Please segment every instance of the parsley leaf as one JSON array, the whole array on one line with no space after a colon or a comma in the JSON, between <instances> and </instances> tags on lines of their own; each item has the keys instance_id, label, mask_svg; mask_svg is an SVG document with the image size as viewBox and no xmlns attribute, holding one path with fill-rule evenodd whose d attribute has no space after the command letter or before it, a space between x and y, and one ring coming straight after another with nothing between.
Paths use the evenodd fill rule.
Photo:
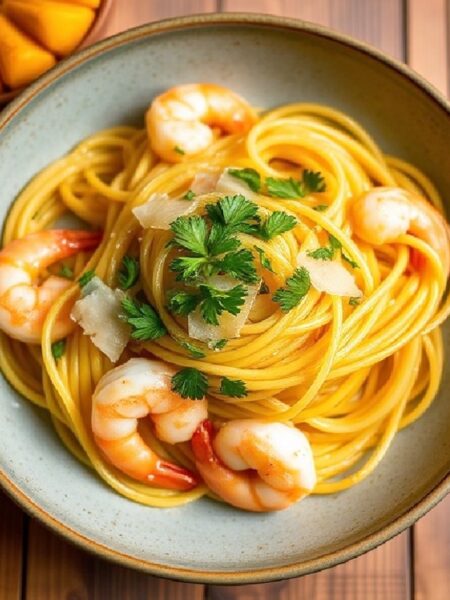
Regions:
<instances>
[{"instance_id":1,"label":"parsley leaf","mask_svg":"<svg viewBox=\"0 0 450 600\"><path fill-rule=\"evenodd\" d=\"M257 246L254 246L255 250L258 252L260 259L261 266L266 269L272 272L273 273L274 271L270 260L265 253L263 249Z\"/></svg>"},{"instance_id":2,"label":"parsley leaf","mask_svg":"<svg viewBox=\"0 0 450 600\"><path fill-rule=\"evenodd\" d=\"M220 385L220 393L227 396L239 398L247 396L248 394L244 381L240 380L233 380L226 377L222 377Z\"/></svg>"},{"instance_id":3,"label":"parsley leaf","mask_svg":"<svg viewBox=\"0 0 450 600\"><path fill-rule=\"evenodd\" d=\"M67 279L72 279L74 274L72 269L68 266L66 264L62 264L59 271L58 275Z\"/></svg>"},{"instance_id":4,"label":"parsley leaf","mask_svg":"<svg viewBox=\"0 0 450 600\"><path fill-rule=\"evenodd\" d=\"M259 279L253 260L253 255L248 249L240 249L239 251L227 253L221 260L216 262L216 265L218 269L235 278L249 284L254 283Z\"/></svg>"},{"instance_id":5,"label":"parsley leaf","mask_svg":"<svg viewBox=\"0 0 450 600\"><path fill-rule=\"evenodd\" d=\"M359 265L349 257L342 251L341 255L343 260L344 260L349 263L352 267L353 268L359 268Z\"/></svg>"},{"instance_id":6,"label":"parsley leaf","mask_svg":"<svg viewBox=\"0 0 450 600\"><path fill-rule=\"evenodd\" d=\"M174 291L169 294L167 305L167 309L174 314L185 316L189 315L197 306L201 298L196 294L189 293L185 291Z\"/></svg>"},{"instance_id":7,"label":"parsley leaf","mask_svg":"<svg viewBox=\"0 0 450 600\"><path fill-rule=\"evenodd\" d=\"M188 342L184 341L179 341L180 345L189 352L192 358L199 359L204 358L206 355L201 349L194 345Z\"/></svg>"},{"instance_id":8,"label":"parsley leaf","mask_svg":"<svg viewBox=\"0 0 450 600\"><path fill-rule=\"evenodd\" d=\"M140 272L140 268L139 261L134 257L127 255L123 257L121 267L118 274L118 279L119 285L123 290L127 290L135 285L138 280Z\"/></svg>"},{"instance_id":9,"label":"parsley leaf","mask_svg":"<svg viewBox=\"0 0 450 600\"><path fill-rule=\"evenodd\" d=\"M255 169L251 168L235 169L229 168L227 171L230 175L245 182L251 190L255 192L259 192L261 187L261 177L259 173Z\"/></svg>"},{"instance_id":10,"label":"parsley leaf","mask_svg":"<svg viewBox=\"0 0 450 600\"><path fill-rule=\"evenodd\" d=\"M95 275L95 271L89 270L82 274L78 281L80 288L83 288L86 284L90 282Z\"/></svg>"},{"instance_id":11,"label":"parsley leaf","mask_svg":"<svg viewBox=\"0 0 450 600\"><path fill-rule=\"evenodd\" d=\"M360 298L356 297L350 297L349 302L350 305L353 306L357 306L359 305L361 301Z\"/></svg>"},{"instance_id":12,"label":"parsley leaf","mask_svg":"<svg viewBox=\"0 0 450 600\"><path fill-rule=\"evenodd\" d=\"M325 211L329 208L328 205L322 204L321 204L314 207L313 206L313 210L320 212L324 212Z\"/></svg>"},{"instance_id":13,"label":"parsley leaf","mask_svg":"<svg viewBox=\"0 0 450 600\"><path fill-rule=\"evenodd\" d=\"M295 180L291 177L287 179L283 178L278 178L268 177L266 180L267 191L270 196L278 197L286 199L293 198L301 197L303 195L301 187L300 182Z\"/></svg>"},{"instance_id":14,"label":"parsley leaf","mask_svg":"<svg viewBox=\"0 0 450 600\"><path fill-rule=\"evenodd\" d=\"M63 339L52 343L51 348L51 352L54 359L57 360L63 356L65 352L66 343L66 339Z\"/></svg>"},{"instance_id":15,"label":"parsley leaf","mask_svg":"<svg viewBox=\"0 0 450 600\"><path fill-rule=\"evenodd\" d=\"M172 390L176 392L184 398L188 398L196 400L202 399L205 395L208 385L207 378L205 374L194 368L189 368L180 369L172 378Z\"/></svg>"},{"instance_id":16,"label":"parsley leaf","mask_svg":"<svg viewBox=\"0 0 450 600\"><path fill-rule=\"evenodd\" d=\"M219 340L218 341L211 344L211 348L216 351L218 351L224 348L228 341L228 340L224 338Z\"/></svg>"},{"instance_id":17,"label":"parsley leaf","mask_svg":"<svg viewBox=\"0 0 450 600\"><path fill-rule=\"evenodd\" d=\"M229 233L230 231L228 227L220 223L213 223L209 233L208 244L209 253L213 256L236 250L240 245L239 240Z\"/></svg>"},{"instance_id":18,"label":"parsley leaf","mask_svg":"<svg viewBox=\"0 0 450 600\"><path fill-rule=\"evenodd\" d=\"M132 328L131 338L142 341L153 340L166 335L167 331L159 316L153 308L148 304L142 303L135 299L127 297L123 299L121 304L124 312L124 319Z\"/></svg>"},{"instance_id":19,"label":"parsley leaf","mask_svg":"<svg viewBox=\"0 0 450 600\"><path fill-rule=\"evenodd\" d=\"M315 172L310 170L304 169L302 176L303 191L304 195L315 192L324 192L326 189L326 184L323 175L319 171Z\"/></svg>"},{"instance_id":20,"label":"parsley leaf","mask_svg":"<svg viewBox=\"0 0 450 600\"><path fill-rule=\"evenodd\" d=\"M184 155L185 153L185 152L181 147L177 146L175 146L174 149L175 152L181 155Z\"/></svg>"},{"instance_id":21,"label":"parsley leaf","mask_svg":"<svg viewBox=\"0 0 450 600\"><path fill-rule=\"evenodd\" d=\"M248 200L241 194L232 196L225 196L215 204L209 204L205 207L209 217L213 223L220 223L228 226L229 231L241 231L240 226L250 220L255 219L258 211L258 206L254 203Z\"/></svg>"},{"instance_id":22,"label":"parsley leaf","mask_svg":"<svg viewBox=\"0 0 450 600\"><path fill-rule=\"evenodd\" d=\"M178 273L176 279L179 281L188 281L197 277L200 275L200 271L203 266L207 264L208 259L204 257L190 256L176 257L169 265L170 270Z\"/></svg>"},{"instance_id":23,"label":"parsley leaf","mask_svg":"<svg viewBox=\"0 0 450 600\"><path fill-rule=\"evenodd\" d=\"M296 218L282 211L275 211L265 220L259 225L257 234L264 240L267 241L277 236L294 228L297 224Z\"/></svg>"},{"instance_id":24,"label":"parsley leaf","mask_svg":"<svg viewBox=\"0 0 450 600\"><path fill-rule=\"evenodd\" d=\"M228 312L233 315L237 315L245 301L247 290L244 286L240 284L228 290L219 290L206 284L201 284L199 288L202 298L200 305L200 310L202 317L206 323L214 325L219 325L218 317L224 312Z\"/></svg>"},{"instance_id":25,"label":"parsley leaf","mask_svg":"<svg viewBox=\"0 0 450 600\"><path fill-rule=\"evenodd\" d=\"M192 252L201 256L208 256L207 243L207 225L204 219L197 215L193 216L181 216L169 225L174 233L173 244L191 251Z\"/></svg>"},{"instance_id":26,"label":"parsley leaf","mask_svg":"<svg viewBox=\"0 0 450 600\"><path fill-rule=\"evenodd\" d=\"M308 256L317 260L332 260L332 259L334 255L334 251L331 247L327 246L328 247L321 247L311 251L308 250L307 253Z\"/></svg>"},{"instance_id":27,"label":"parsley leaf","mask_svg":"<svg viewBox=\"0 0 450 600\"><path fill-rule=\"evenodd\" d=\"M183 200L189 200L189 201L194 199L196 195L196 193L191 190L188 190L182 197Z\"/></svg>"},{"instance_id":28,"label":"parsley leaf","mask_svg":"<svg viewBox=\"0 0 450 600\"><path fill-rule=\"evenodd\" d=\"M333 235L329 234L329 242L330 246L334 251L338 250L342 248L342 245L340 241L336 238Z\"/></svg>"},{"instance_id":29,"label":"parsley leaf","mask_svg":"<svg viewBox=\"0 0 450 600\"><path fill-rule=\"evenodd\" d=\"M300 303L310 289L310 278L309 273L303 266L295 270L293 275L287 279L285 287L277 290L273 296L274 301L280 304L281 309L284 313L289 311Z\"/></svg>"}]
</instances>

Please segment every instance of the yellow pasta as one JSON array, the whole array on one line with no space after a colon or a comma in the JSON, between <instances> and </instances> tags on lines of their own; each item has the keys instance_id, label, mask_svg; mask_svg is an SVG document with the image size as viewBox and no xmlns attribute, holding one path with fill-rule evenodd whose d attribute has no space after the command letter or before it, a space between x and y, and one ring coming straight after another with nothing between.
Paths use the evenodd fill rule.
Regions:
<instances>
[{"instance_id":1,"label":"yellow pasta","mask_svg":"<svg viewBox=\"0 0 450 600\"><path fill-rule=\"evenodd\" d=\"M265 113L247 135L231 135L217 139L206 152L173 165L161 162L149 149L145 132L137 127L118 127L97 133L37 175L19 195L6 221L3 243L52 226L63 213L71 213L104 233L102 243L92 255L81 254L69 262L76 276L91 269L111 287L117 286L117 274L124 256L139 243L142 283L146 296L159 313L170 335L129 347L128 357L145 351L177 367L194 367L207 375L210 381L209 412L214 420L258 417L294 423L308 435L313 451L319 481L313 493L328 494L352 487L370 474L385 455L396 433L423 415L438 391L443 361L442 335L439 327L449 313L449 302L443 299L447 276L436 254L422 240L407 234L394 244L372 247L353 234L348 211L350 200L375 185L398 186L427 197L440 211L443 207L437 191L424 174L401 160L383 155L369 135L350 118L330 108L311 104L293 104ZM364 295L359 303L311 290L303 302L285 314L268 294L259 296L238 339L231 339L220 352L206 348L204 358L194 359L179 341L189 341L185 319L173 316L166 308L170 251L166 245L171 232L150 229L143 232L131 210L158 192L177 198L187 191L195 174L230 167L255 169L264 177L298 177L299 169L319 170L327 182L326 190L297 199L281 199L259 193L254 200L264 213L282 210L296 217L300 226L272 240L258 242L276 271L265 274L271 291L283 286L296 267L299 250L331 234L358 268L351 270ZM132 500L154 507L170 507L192 501L209 492L204 485L187 492L158 489L138 483L108 464L95 445L90 426L91 397L97 381L113 366L79 329L67 338L65 355L56 361L51 352L51 332L56 318L67 300L79 298L79 286L75 283L51 308L43 329L42 350L1 336L0 366L7 379L25 398L49 411L56 431L67 448L119 493ZM192 469L193 461L188 443L172 447L157 440L148 429L146 440L163 456ZM242 398L225 397L217 392L218 383L223 376L244 381L249 394ZM422 270L408 268L412 250L427 256ZM242 233L242 246L252 249L256 241Z\"/></svg>"}]
</instances>

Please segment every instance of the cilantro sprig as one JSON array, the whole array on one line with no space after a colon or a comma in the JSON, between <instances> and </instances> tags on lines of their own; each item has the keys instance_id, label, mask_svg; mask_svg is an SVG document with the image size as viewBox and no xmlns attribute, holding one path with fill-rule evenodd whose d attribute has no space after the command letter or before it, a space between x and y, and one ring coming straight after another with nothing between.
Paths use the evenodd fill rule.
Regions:
<instances>
[{"instance_id":1,"label":"cilantro sprig","mask_svg":"<svg viewBox=\"0 0 450 600\"><path fill-rule=\"evenodd\" d=\"M287 312L298 305L303 299L309 291L311 285L309 273L303 266L295 270L293 275L286 280L285 287L278 289L273 296L273 300L279 304L282 311Z\"/></svg>"},{"instance_id":2,"label":"cilantro sprig","mask_svg":"<svg viewBox=\"0 0 450 600\"><path fill-rule=\"evenodd\" d=\"M140 267L138 259L129 255L125 255L122 260L122 263L118 275L118 282L121 289L127 290L134 286L137 282L139 278L140 271Z\"/></svg>"},{"instance_id":3,"label":"cilantro sprig","mask_svg":"<svg viewBox=\"0 0 450 600\"><path fill-rule=\"evenodd\" d=\"M255 169L251 168L235 169L237 168L228 168L227 173L236 178L241 180L245 182L251 190L255 192L259 192L261 188L261 176Z\"/></svg>"},{"instance_id":4,"label":"cilantro sprig","mask_svg":"<svg viewBox=\"0 0 450 600\"><path fill-rule=\"evenodd\" d=\"M266 179L267 192L269 195L286 199L304 197L312 193L319 192L324 192L326 189L326 183L321 173L305 169L302 174L302 177L299 181L291 177L287 178L276 178L270 177Z\"/></svg>"},{"instance_id":5,"label":"cilantro sprig","mask_svg":"<svg viewBox=\"0 0 450 600\"><path fill-rule=\"evenodd\" d=\"M359 268L359 265L344 253L341 242L336 238L333 235L329 234L329 242L327 246L321 247L311 251L307 251L307 255L317 260L332 260L336 254L340 249L342 258L347 262L354 268Z\"/></svg>"},{"instance_id":6,"label":"cilantro sprig","mask_svg":"<svg viewBox=\"0 0 450 600\"><path fill-rule=\"evenodd\" d=\"M245 382L241 380L233 380L226 377L222 377L220 385L220 393L227 396L231 397L240 398L247 396L248 394L246 387Z\"/></svg>"},{"instance_id":7,"label":"cilantro sprig","mask_svg":"<svg viewBox=\"0 0 450 600\"><path fill-rule=\"evenodd\" d=\"M190 367L179 370L171 379L172 386L172 390L178 393L184 398L189 398L195 400L200 400L205 396L208 385L208 381L206 375L197 369Z\"/></svg>"},{"instance_id":8,"label":"cilantro sprig","mask_svg":"<svg viewBox=\"0 0 450 600\"><path fill-rule=\"evenodd\" d=\"M127 297L122 300L123 320L127 322L132 327L131 337L136 340L143 341L147 341L157 339L167 334L167 330L164 325L159 316L153 308L153 307L146 303L140 302L134 298Z\"/></svg>"}]
</instances>

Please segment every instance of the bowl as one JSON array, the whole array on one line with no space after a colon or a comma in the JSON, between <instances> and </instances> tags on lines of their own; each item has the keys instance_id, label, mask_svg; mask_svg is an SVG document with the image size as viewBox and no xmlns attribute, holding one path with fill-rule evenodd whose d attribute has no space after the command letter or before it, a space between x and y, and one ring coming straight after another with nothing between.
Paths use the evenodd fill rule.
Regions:
<instances>
[{"instance_id":1,"label":"bowl","mask_svg":"<svg viewBox=\"0 0 450 600\"><path fill-rule=\"evenodd\" d=\"M84 48L92 44L101 38L101 33L112 5L113 0L102 0L101 4L97 11L94 21L78 47L79 49ZM4 92L0 92L0 108L8 103L16 97L21 92L20 88L15 90L9 90Z\"/></svg>"},{"instance_id":2,"label":"bowl","mask_svg":"<svg viewBox=\"0 0 450 600\"><path fill-rule=\"evenodd\" d=\"M99 43L67 59L28 88L0 117L0 219L4 218L17 193L34 174L92 132L118 123L142 123L144 111L155 94L175 84L199 81L221 82L242 94L256 106L270 107L293 101L321 102L343 110L363 124L386 152L400 156L424 170L448 199L450 188L449 144L450 136L450 105L427 83L406 67L363 44L318 26L289 19L243 14L215 14L169 20L134 29ZM268 514L249 514L207 499L174 509L151 509L129 501L113 492L92 472L77 462L61 445L47 418L12 390L5 381L0 380L0 483L20 505L64 537L103 557L154 574L186 581L226 584L260 582L297 576L333 566L371 549L402 531L436 504L450 489L450 402L450 371L448 362L439 396L421 419L398 435L384 460L369 478L348 491L332 496L310 497L285 511ZM445 337L448 353L450 337L447 327Z\"/></svg>"}]
</instances>

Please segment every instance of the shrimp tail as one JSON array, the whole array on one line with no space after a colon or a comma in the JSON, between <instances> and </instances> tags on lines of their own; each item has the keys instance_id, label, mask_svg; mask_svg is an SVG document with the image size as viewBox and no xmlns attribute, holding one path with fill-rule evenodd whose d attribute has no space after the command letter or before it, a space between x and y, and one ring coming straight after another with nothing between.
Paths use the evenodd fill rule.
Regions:
<instances>
[{"instance_id":1,"label":"shrimp tail","mask_svg":"<svg viewBox=\"0 0 450 600\"><path fill-rule=\"evenodd\" d=\"M196 487L199 482L198 478L190 471L172 463L166 461L158 460L154 468L152 473L148 475L148 481L156 486L169 489L173 489L181 491L187 491Z\"/></svg>"},{"instance_id":2,"label":"shrimp tail","mask_svg":"<svg viewBox=\"0 0 450 600\"><path fill-rule=\"evenodd\" d=\"M70 230L61 230L58 232L61 236L62 245L72 252L74 252L93 249L98 246L102 239L102 233L98 231Z\"/></svg>"},{"instance_id":3,"label":"shrimp tail","mask_svg":"<svg viewBox=\"0 0 450 600\"><path fill-rule=\"evenodd\" d=\"M212 439L214 432L214 426L210 419L205 419L198 427L194 433L191 440L191 446L196 460L201 464L212 463L218 463L218 458L212 446Z\"/></svg>"}]
</instances>

